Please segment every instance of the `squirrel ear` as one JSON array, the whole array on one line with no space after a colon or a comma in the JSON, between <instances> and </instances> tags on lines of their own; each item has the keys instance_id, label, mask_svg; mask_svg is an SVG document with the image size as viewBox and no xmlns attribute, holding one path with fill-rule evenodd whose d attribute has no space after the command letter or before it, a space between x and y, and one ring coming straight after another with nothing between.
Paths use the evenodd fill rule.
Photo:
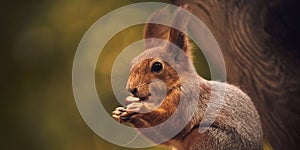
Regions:
<instances>
[{"instance_id":1,"label":"squirrel ear","mask_svg":"<svg viewBox=\"0 0 300 150\"><path fill-rule=\"evenodd\" d=\"M186 5L185 5L180 8L176 9L173 16L171 16L169 7L166 7L161 10L156 12L149 18L148 22L145 27L144 32L144 39L149 39L145 41L145 48L146 50L150 48L159 46L163 46L165 42L162 40L167 40L173 43L182 49L189 57L192 61L192 58L190 46L188 38L182 31L186 29L190 17L188 12L183 12L187 10L183 10L183 9L188 7L187 3ZM177 29L166 26L161 24L154 24L154 22L163 22L166 24L170 24L170 21L173 27L176 27ZM161 40L155 40L155 38L158 39L163 39ZM177 28L178 29L182 30L180 32ZM154 39L152 41L151 38L152 38Z\"/></svg>"},{"instance_id":2,"label":"squirrel ear","mask_svg":"<svg viewBox=\"0 0 300 150\"><path fill-rule=\"evenodd\" d=\"M178 29L170 28L169 35L169 41L175 44L176 45L185 52L186 56L187 54L189 58L192 58L191 47L189 41L188 36L182 32L187 30L187 26L189 18L190 18L189 15L186 14L182 8L179 8L175 13L174 17L173 18L172 25ZM182 30L180 31L178 30Z\"/></svg>"},{"instance_id":3,"label":"squirrel ear","mask_svg":"<svg viewBox=\"0 0 300 150\"><path fill-rule=\"evenodd\" d=\"M188 38L183 32L176 30L178 29L171 28L170 30L169 41L173 43L183 50L186 54L190 53L189 44L190 46L188 39Z\"/></svg>"},{"instance_id":4,"label":"squirrel ear","mask_svg":"<svg viewBox=\"0 0 300 150\"><path fill-rule=\"evenodd\" d=\"M144 33L144 39L152 38L166 40L168 39L169 27L168 27L164 25L148 23L145 28ZM152 39L145 41L145 48L146 50L153 47L162 46L162 44L163 42L159 40L150 40Z\"/></svg>"},{"instance_id":5,"label":"squirrel ear","mask_svg":"<svg viewBox=\"0 0 300 150\"><path fill-rule=\"evenodd\" d=\"M169 35L168 33L169 33L170 28L167 26L160 24L155 24L152 22L169 22L171 21L171 17L169 11L170 11L168 7L166 7L161 10L156 12L149 18L148 22L145 27L144 32L144 39L153 38L161 39L163 40L167 40ZM164 43L159 41L161 40L147 40L145 43L145 49L147 49L158 46L162 46L162 43ZM167 20L168 19L170 20Z\"/></svg>"}]
</instances>

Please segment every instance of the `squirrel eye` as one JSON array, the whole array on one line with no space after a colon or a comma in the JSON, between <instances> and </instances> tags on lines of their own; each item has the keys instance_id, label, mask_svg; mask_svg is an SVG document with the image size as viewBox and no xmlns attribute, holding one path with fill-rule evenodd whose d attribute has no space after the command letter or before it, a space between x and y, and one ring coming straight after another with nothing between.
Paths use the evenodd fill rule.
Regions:
<instances>
[{"instance_id":1,"label":"squirrel eye","mask_svg":"<svg viewBox=\"0 0 300 150\"><path fill-rule=\"evenodd\" d=\"M163 66L160 62L155 62L152 66L151 71L154 72L158 72L162 70Z\"/></svg>"}]
</instances>

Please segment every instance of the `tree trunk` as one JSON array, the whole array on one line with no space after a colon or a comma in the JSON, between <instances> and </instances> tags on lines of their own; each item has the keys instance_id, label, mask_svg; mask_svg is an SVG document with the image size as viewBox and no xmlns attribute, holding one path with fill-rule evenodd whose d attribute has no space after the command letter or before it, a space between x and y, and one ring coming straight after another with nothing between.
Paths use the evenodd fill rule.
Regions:
<instances>
[{"instance_id":1,"label":"tree trunk","mask_svg":"<svg viewBox=\"0 0 300 150\"><path fill-rule=\"evenodd\" d=\"M254 102L260 114L263 125L265 138L269 141L274 149L297 149L297 144L299 141L299 130L298 126L300 121L299 116L300 91L299 88L300 79L299 52L300 43L299 36L299 30L300 26L299 21L299 3L292 0L207 0L173 0L172 3L178 5L189 4L188 10L201 19L209 28L218 42L225 59L227 75L227 82L238 86L250 96Z\"/></svg>"}]
</instances>

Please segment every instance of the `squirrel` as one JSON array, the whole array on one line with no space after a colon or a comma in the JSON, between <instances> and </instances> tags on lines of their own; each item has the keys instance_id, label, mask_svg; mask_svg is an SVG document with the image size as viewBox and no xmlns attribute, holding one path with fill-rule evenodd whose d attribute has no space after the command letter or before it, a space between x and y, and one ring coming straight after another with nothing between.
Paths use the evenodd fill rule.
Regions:
<instances>
[{"instance_id":1,"label":"squirrel","mask_svg":"<svg viewBox=\"0 0 300 150\"><path fill-rule=\"evenodd\" d=\"M209 81L198 75L192 62L192 56L190 43L187 36L183 33L169 26L168 31L168 41L174 44L163 44L154 47L148 48L131 62L130 72L126 88L132 96L126 97L126 107L118 107L112 112L112 117L122 123L128 123L134 126L138 130L153 127L165 123L161 130L153 130L153 133L145 130L141 130L141 133L156 143L174 148L180 150L225 149L263 149L263 133L259 115L253 103L249 97L237 87L226 83L215 81ZM206 109L208 108L211 99L222 99L222 101L216 101L213 105L221 110L218 112L209 112L216 117L210 124L208 123L204 132L199 132L200 122L205 122L204 118ZM169 136L169 132L180 130L176 134L169 139L159 143L165 137ZM145 37L150 36L148 31L153 30L153 26L150 23L145 30ZM176 50L176 45L180 50ZM172 115L176 116L171 119Z\"/></svg>"}]
</instances>

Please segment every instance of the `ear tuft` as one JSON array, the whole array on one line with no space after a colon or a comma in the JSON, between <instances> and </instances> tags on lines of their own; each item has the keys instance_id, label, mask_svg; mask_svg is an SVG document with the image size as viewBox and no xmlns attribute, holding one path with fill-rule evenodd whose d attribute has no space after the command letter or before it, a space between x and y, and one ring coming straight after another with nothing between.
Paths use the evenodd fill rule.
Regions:
<instances>
[{"instance_id":1,"label":"ear tuft","mask_svg":"<svg viewBox=\"0 0 300 150\"><path fill-rule=\"evenodd\" d=\"M188 36L182 32L183 31L187 31L187 25L190 17L187 14L182 8L179 8L175 13L173 17L172 25L178 29L172 28L170 29L169 36L169 41L173 43L183 50L188 56L192 61L192 58L191 45L190 45ZM181 31L179 31L180 29Z\"/></svg>"},{"instance_id":2,"label":"ear tuft","mask_svg":"<svg viewBox=\"0 0 300 150\"><path fill-rule=\"evenodd\" d=\"M155 38L158 39L167 40L173 43L183 50L188 56L192 61L192 56L191 47L189 41L188 36L183 33L182 31L187 31L187 25L190 18L190 15L183 9L188 9L188 5L186 4L180 8L176 9L173 16L171 16L169 7L166 7L159 11L154 13L149 19L148 22L145 27L144 32L144 39L151 39L146 41L145 44L145 50L155 47L164 45L164 42L160 40L155 40ZM154 24L154 22L164 22L167 24L171 23L176 29L171 27L160 24ZM154 39L152 41L151 38L152 38Z\"/></svg>"},{"instance_id":3,"label":"ear tuft","mask_svg":"<svg viewBox=\"0 0 300 150\"><path fill-rule=\"evenodd\" d=\"M150 17L148 21L149 23L146 24L144 31L144 39L152 38L156 38L166 40L168 39L170 27L160 24L155 24L152 22L171 22L171 19L169 7L166 7L161 10L156 12ZM158 46L162 46L159 40L148 40L145 44L145 49L147 49Z\"/></svg>"},{"instance_id":4,"label":"ear tuft","mask_svg":"<svg viewBox=\"0 0 300 150\"><path fill-rule=\"evenodd\" d=\"M167 40L169 35L168 36L169 31L169 27L168 27L164 25L158 24L157 24L150 23L146 24L144 32L144 39L152 38L161 39ZM154 47L161 46L162 42L159 42L159 40L147 40L149 41L145 42L145 49L148 49Z\"/></svg>"}]
</instances>

